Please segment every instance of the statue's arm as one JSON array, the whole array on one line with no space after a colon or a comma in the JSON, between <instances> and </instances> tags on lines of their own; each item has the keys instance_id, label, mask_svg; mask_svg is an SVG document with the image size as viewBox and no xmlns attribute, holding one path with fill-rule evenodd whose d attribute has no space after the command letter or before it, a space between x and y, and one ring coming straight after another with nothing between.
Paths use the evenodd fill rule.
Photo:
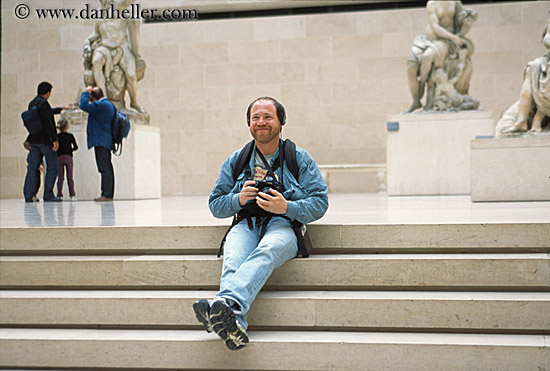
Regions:
<instances>
[{"instance_id":1,"label":"statue's arm","mask_svg":"<svg viewBox=\"0 0 550 371\"><path fill-rule=\"evenodd\" d=\"M463 37L468 33L472 25L477 19L478 15L476 11L470 8L465 8L465 11L467 14L464 20L462 20L461 24L458 26L460 27L458 32L457 33L458 36Z\"/></svg>"},{"instance_id":2,"label":"statue's arm","mask_svg":"<svg viewBox=\"0 0 550 371\"><path fill-rule=\"evenodd\" d=\"M550 50L550 16L549 19L547 21L545 29L542 35L542 42L546 49Z\"/></svg>"},{"instance_id":3,"label":"statue's arm","mask_svg":"<svg viewBox=\"0 0 550 371\"><path fill-rule=\"evenodd\" d=\"M101 37L100 33L99 32L98 24L96 22L95 26L94 31L85 41L84 44L84 48L90 48L91 50L91 46L95 41L100 39Z\"/></svg>"}]
</instances>

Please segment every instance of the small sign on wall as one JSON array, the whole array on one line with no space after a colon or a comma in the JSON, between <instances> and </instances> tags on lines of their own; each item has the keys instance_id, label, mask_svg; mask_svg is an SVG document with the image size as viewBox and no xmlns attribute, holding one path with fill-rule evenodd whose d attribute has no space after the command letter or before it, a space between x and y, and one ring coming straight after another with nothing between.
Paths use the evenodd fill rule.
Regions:
<instances>
[{"instance_id":1,"label":"small sign on wall","mask_svg":"<svg viewBox=\"0 0 550 371\"><path fill-rule=\"evenodd\" d=\"M397 131L399 130L399 122L392 121L388 121L387 124L387 130L388 132Z\"/></svg>"}]
</instances>

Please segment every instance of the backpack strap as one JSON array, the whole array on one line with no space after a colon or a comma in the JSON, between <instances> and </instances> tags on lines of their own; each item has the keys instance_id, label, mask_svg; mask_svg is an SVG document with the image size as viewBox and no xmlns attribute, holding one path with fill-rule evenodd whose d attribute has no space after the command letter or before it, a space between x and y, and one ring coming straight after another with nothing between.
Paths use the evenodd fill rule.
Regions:
<instances>
[{"instance_id":1,"label":"backpack strap","mask_svg":"<svg viewBox=\"0 0 550 371\"><path fill-rule=\"evenodd\" d=\"M297 163L296 154L296 144L289 139L286 139L284 142L283 152L284 150L284 158L290 171L296 180L298 181L299 177L299 168Z\"/></svg>"},{"instance_id":2,"label":"backpack strap","mask_svg":"<svg viewBox=\"0 0 550 371\"><path fill-rule=\"evenodd\" d=\"M235 182L239 176L242 171L249 163L253 148L254 148L254 140L250 141L252 142L247 143L239 153L235 167L233 169L233 178Z\"/></svg>"}]
</instances>

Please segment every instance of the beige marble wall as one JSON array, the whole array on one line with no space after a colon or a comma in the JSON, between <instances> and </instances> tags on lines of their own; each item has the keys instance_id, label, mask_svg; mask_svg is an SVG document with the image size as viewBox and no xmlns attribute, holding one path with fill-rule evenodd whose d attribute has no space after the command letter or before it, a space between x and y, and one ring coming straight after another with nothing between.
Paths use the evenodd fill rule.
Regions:
<instances>
[{"instance_id":1,"label":"beige marble wall","mask_svg":"<svg viewBox=\"0 0 550 371\"><path fill-rule=\"evenodd\" d=\"M164 196L186 194L205 194L209 192L227 155L244 144L250 137L245 124L245 108L250 101L259 95L273 95L286 106L289 121L283 133L309 151L320 164L377 164L386 162L386 118L407 108L410 104L405 68L412 41L427 25L425 8L301 16L271 17L159 24L142 24L140 50L148 65L145 77L139 84L139 101L151 114L151 124L161 128L162 192ZM18 115L33 97L40 81L47 80L54 84L51 105L60 105L75 100L82 72L81 48L84 40L93 30L93 20L38 20L35 16L20 21L13 15L17 0L3 0L2 5L1 159L1 198L20 197L26 164L26 152L21 144L26 134ZM524 64L546 52L539 40L550 6L550 2L531 1L471 6L480 14L469 35L475 44L470 94L479 99L484 110L492 112L495 118L518 98ZM33 0L33 7L83 7L86 2L81 0ZM154 7L154 1L141 1L142 7Z\"/></svg>"}]
</instances>

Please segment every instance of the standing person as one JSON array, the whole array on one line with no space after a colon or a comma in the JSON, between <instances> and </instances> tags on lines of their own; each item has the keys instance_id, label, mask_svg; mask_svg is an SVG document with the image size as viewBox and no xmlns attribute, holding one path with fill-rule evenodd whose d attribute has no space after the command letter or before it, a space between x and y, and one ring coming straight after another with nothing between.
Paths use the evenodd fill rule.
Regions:
<instances>
[{"instance_id":1,"label":"standing person","mask_svg":"<svg viewBox=\"0 0 550 371\"><path fill-rule=\"evenodd\" d=\"M62 200L54 196L53 189L58 174L57 156L56 152L59 146L54 117L54 114L58 114L64 109L69 109L73 106L71 104L61 107L52 108L48 101L51 95L53 87L49 82L41 82L37 88L37 96L29 102L28 108L37 107L39 116L42 122L43 130L35 134L29 135L26 140L30 146L27 158L27 170L24 183L23 191L26 202L38 202L36 195L40 180L40 175L39 166L45 158L46 168L46 174L44 182L44 189L43 198L45 202L56 201Z\"/></svg>"},{"instance_id":2,"label":"standing person","mask_svg":"<svg viewBox=\"0 0 550 371\"><path fill-rule=\"evenodd\" d=\"M222 338L229 349L238 350L248 343L246 312L274 269L298 255L297 238L291 224L295 220L304 224L312 222L322 217L328 208L328 189L314 160L304 149L296 146L296 159L299 170L297 180L292 174L286 162L279 168L283 142L279 137L285 122L285 111L283 106L273 98L263 97L252 101L247 110L247 118L254 145L248 166L243 167L235 182L233 173L240 151L233 152L223 163L219 177L209 197L209 207L215 217L224 218L239 214L243 219L231 228L226 237L219 293L211 300L202 299L192 304L197 319L208 333L214 331ZM269 176L276 183L282 182L281 192L274 189L256 188L256 181L267 180ZM259 207L257 213L250 212L254 203Z\"/></svg>"},{"instance_id":3,"label":"standing person","mask_svg":"<svg viewBox=\"0 0 550 371\"><path fill-rule=\"evenodd\" d=\"M58 122L58 127L60 131L58 135L59 142L58 157L58 171L57 194L57 198L63 198L63 192L62 194L65 170L67 175L67 182L69 190L70 201L76 201L73 174L73 151L79 150L74 135L68 132L70 125L68 121L62 118Z\"/></svg>"},{"instance_id":4,"label":"standing person","mask_svg":"<svg viewBox=\"0 0 550 371\"><path fill-rule=\"evenodd\" d=\"M97 87L88 86L82 94L80 101L80 108L89 114L87 125L87 143L88 149L93 147L95 152L96 165L101 176L101 197L93 199L96 201L112 201L114 194L114 173L111 158L112 139L111 124L115 114L115 108L111 102L105 98L102 89Z\"/></svg>"}]
</instances>

